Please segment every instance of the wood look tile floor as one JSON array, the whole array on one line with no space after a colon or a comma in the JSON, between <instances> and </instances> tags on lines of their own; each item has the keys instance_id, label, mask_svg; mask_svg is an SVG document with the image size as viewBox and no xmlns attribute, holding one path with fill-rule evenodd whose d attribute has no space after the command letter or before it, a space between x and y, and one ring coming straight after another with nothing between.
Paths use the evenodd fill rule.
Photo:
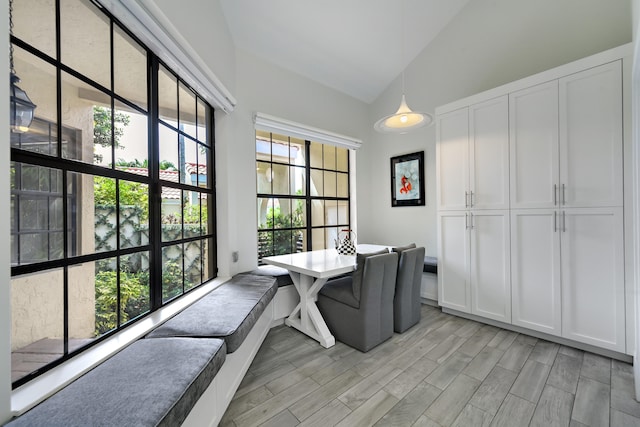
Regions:
<instances>
[{"instance_id":1,"label":"wood look tile floor","mask_svg":"<svg viewBox=\"0 0 640 427\"><path fill-rule=\"evenodd\" d=\"M443 313L438 308L423 305L420 323L402 334L396 334L389 340L367 353L362 353L339 342L327 350L310 338L289 327L279 326L270 331L220 423L223 427L268 426L280 427L297 426L530 426L640 426L640 403L635 400L632 368L630 364Z\"/></svg>"}]
</instances>

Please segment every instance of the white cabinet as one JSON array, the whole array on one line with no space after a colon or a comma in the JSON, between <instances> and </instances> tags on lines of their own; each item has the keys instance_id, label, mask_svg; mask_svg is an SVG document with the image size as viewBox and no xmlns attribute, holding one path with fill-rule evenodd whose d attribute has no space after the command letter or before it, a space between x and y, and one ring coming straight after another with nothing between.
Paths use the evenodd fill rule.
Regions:
<instances>
[{"instance_id":1,"label":"white cabinet","mask_svg":"<svg viewBox=\"0 0 640 427\"><path fill-rule=\"evenodd\" d=\"M510 191L511 208L550 208L557 205L559 177L558 97L558 81L554 81L518 91L509 95L510 143Z\"/></svg>"},{"instance_id":2,"label":"white cabinet","mask_svg":"<svg viewBox=\"0 0 640 427\"><path fill-rule=\"evenodd\" d=\"M437 118L437 171L438 177L439 235L438 298L439 305L505 322L511 320L509 257L509 163L508 96L501 96L442 115Z\"/></svg>"},{"instance_id":3,"label":"white cabinet","mask_svg":"<svg viewBox=\"0 0 640 427\"><path fill-rule=\"evenodd\" d=\"M438 274L438 299L443 307L618 352L628 352L626 345L625 264L623 170L623 121L622 58L618 56L600 61L589 59L580 66L568 65L436 109L437 138Z\"/></svg>"},{"instance_id":4,"label":"white cabinet","mask_svg":"<svg viewBox=\"0 0 640 427\"><path fill-rule=\"evenodd\" d=\"M438 270L438 299L441 306L509 323L511 319L510 271L509 232L509 215L507 210L479 210L470 212L462 211L454 211L440 212L438 216L439 225L438 234L440 252Z\"/></svg>"},{"instance_id":5,"label":"white cabinet","mask_svg":"<svg viewBox=\"0 0 640 427\"><path fill-rule=\"evenodd\" d=\"M560 199L563 206L573 207L623 206L622 83L621 61L616 61L573 74L559 80L560 107L559 111L560 127Z\"/></svg>"},{"instance_id":6,"label":"white cabinet","mask_svg":"<svg viewBox=\"0 0 640 427\"><path fill-rule=\"evenodd\" d=\"M489 209L507 209L509 205L509 146L508 123L508 96L503 96L439 116L437 120L437 174L439 178L437 192L438 210Z\"/></svg>"},{"instance_id":7,"label":"white cabinet","mask_svg":"<svg viewBox=\"0 0 640 427\"><path fill-rule=\"evenodd\" d=\"M463 210L468 208L469 178L469 154L468 131L468 107L437 117L436 129L438 142L436 154L437 158L436 165L436 171L438 178L437 190L438 210Z\"/></svg>"},{"instance_id":8,"label":"white cabinet","mask_svg":"<svg viewBox=\"0 0 640 427\"><path fill-rule=\"evenodd\" d=\"M469 252L470 237L468 229L469 213L464 211L447 211L438 213L438 241L439 245L438 268L438 301L441 306L465 312L471 312L470 269L469 265L470 261Z\"/></svg>"},{"instance_id":9,"label":"white cabinet","mask_svg":"<svg viewBox=\"0 0 640 427\"><path fill-rule=\"evenodd\" d=\"M562 333L561 324L561 303L560 236L558 222L558 211L551 209L530 209L528 210L512 210L511 215L511 245L512 255L511 259L512 285L512 323L515 325L558 336Z\"/></svg>"},{"instance_id":10,"label":"white cabinet","mask_svg":"<svg viewBox=\"0 0 640 427\"><path fill-rule=\"evenodd\" d=\"M507 210L487 211L479 211L469 213L470 251L470 263L471 313L488 318L511 324L511 300L509 212Z\"/></svg>"},{"instance_id":11,"label":"white cabinet","mask_svg":"<svg viewBox=\"0 0 640 427\"><path fill-rule=\"evenodd\" d=\"M508 96L503 96L491 100L469 106L469 130L470 162L469 207L473 209L509 209L509 171Z\"/></svg>"},{"instance_id":12,"label":"white cabinet","mask_svg":"<svg viewBox=\"0 0 640 427\"><path fill-rule=\"evenodd\" d=\"M596 208L582 209L577 208L563 210L560 227L561 231L562 287L562 337L621 352L625 350L624 259L623 214L622 208Z\"/></svg>"},{"instance_id":13,"label":"white cabinet","mask_svg":"<svg viewBox=\"0 0 640 427\"><path fill-rule=\"evenodd\" d=\"M511 212L512 282L513 324L546 333L620 352L625 352L625 323L623 253L624 249L622 208L567 208L563 209L541 209L515 210Z\"/></svg>"},{"instance_id":14,"label":"white cabinet","mask_svg":"<svg viewBox=\"0 0 640 427\"><path fill-rule=\"evenodd\" d=\"M621 61L616 61L509 94L510 126L511 208L587 207L622 206L623 201Z\"/></svg>"}]
</instances>

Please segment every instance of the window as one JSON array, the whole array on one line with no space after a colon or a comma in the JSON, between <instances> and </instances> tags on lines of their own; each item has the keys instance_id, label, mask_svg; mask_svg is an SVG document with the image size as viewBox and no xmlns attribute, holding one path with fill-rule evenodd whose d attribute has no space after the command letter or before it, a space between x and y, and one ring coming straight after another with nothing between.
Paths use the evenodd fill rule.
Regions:
<instances>
[{"instance_id":1,"label":"window","mask_svg":"<svg viewBox=\"0 0 640 427\"><path fill-rule=\"evenodd\" d=\"M349 149L258 130L256 134L257 215L258 221L258 259L268 256L334 247L334 241L342 229L350 229L349 157Z\"/></svg>"},{"instance_id":2,"label":"window","mask_svg":"<svg viewBox=\"0 0 640 427\"><path fill-rule=\"evenodd\" d=\"M212 278L216 276L213 110L206 101L106 12L89 0L15 1L13 8L13 46L15 67L21 86L36 105L35 118L26 133L11 133L12 382L15 388Z\"/></svg>"}]
</instances>

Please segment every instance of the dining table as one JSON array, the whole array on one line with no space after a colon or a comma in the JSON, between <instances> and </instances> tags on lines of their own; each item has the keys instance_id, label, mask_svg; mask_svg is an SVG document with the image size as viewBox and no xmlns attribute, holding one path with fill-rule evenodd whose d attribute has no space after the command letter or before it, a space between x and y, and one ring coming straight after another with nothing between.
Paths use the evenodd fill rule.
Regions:
<instances>
[{"instance_id":1,"label":"dining table","mask_svg":"<svg viewBox=\"0 0 640 427\"><path fill-rule=\"evenodd\" d=\"M353 272L356 267L356 255L347 255L339 254L336 249L324 249L266 257L261 260L265 263L283 268L287 270L300 297L300 301L289 316L285 319L285 324L298 330L319 342L323 347L328 348L335 345L335 339L329 330L316 304L318 292L330 278ZM389 248L388 246L372 244L358 244L356 253L370 253Z\"/></svg>"}]
</instances>

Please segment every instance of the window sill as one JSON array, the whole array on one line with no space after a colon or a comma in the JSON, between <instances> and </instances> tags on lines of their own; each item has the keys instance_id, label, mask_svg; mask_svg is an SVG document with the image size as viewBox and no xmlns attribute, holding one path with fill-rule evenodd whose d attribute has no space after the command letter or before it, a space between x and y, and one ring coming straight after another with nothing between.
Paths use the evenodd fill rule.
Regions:
<instances>
[{"instance_id":1,"label":"window sill","mask_svg":"<svg viewBox=\"0 0 640 427\"><path fill-rule=\"evenodd\" d=\"M217 278L205 284L181 298L163 307L131 326L98 344L68 361L52 369L35 379L14 390L11 397L11 408L13 416L19 416L67 385L131 343L144 336L150 331L198 300L206 294L229 279L230 278Z\"/></svg>"}]
</instances>

